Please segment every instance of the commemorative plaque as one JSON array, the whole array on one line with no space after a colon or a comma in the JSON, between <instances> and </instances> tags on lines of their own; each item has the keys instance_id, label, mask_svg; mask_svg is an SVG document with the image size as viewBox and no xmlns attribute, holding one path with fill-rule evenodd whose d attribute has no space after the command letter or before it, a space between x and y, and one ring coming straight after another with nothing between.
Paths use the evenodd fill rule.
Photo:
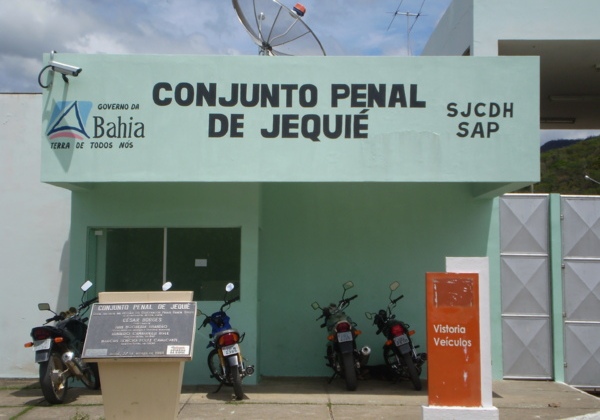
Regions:
<instances>
[{"instance_id":1,"label":"commemorative plaque","mask_svg":"<svg viewBox=\"0 0 600 420\"><path fill-rule=\"evenodd\" d=\"M159 358L191 360L195 333L196 307L196 302L140 302L136 303L98 303L93 305L88 326L88 332L84 346L83 353L83 359L150 358Z\"/></svg>"}]
</instances>

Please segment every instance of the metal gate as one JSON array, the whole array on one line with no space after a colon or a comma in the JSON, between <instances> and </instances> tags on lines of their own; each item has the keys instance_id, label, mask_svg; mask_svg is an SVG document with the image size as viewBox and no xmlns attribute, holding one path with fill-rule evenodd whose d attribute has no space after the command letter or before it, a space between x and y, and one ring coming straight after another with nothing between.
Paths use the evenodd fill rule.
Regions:
<instances>
[{"instance_id":1,"label":"metal gate","mask_svg":"<svg viewBox=\"0 0 600 420\"><path fill-rule=\"evenodd\" d=\"M563 196L561 199L562 235L564 335L565 345L565 382L574 386L595 388L600 387L600 197Z\"/></svg>"},{"instance_id":2,"label":"metal gate","mask_svg":"<svg viewBox=\"0 0 600 420\"><path fill-rule=\"evenodd\" d=\"M553 379L553 359L549 259L549 195L509 195L500 197L501 284L502 292L503 377L507 379Z\"/></svg>"}]
</instances>

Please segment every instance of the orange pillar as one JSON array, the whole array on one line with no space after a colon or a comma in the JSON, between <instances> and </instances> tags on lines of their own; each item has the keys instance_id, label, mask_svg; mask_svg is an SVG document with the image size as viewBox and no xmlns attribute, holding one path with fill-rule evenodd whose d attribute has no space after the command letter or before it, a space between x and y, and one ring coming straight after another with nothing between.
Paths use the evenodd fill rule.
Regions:
<instances>
[{"instance_id":1,"label":"orange pillar","mask_svg":"<svg viewBox=\"0 0 600 420\"><path fill-rule=\"evenodd\" d=\"M428 402L430 406L482 407L481 388L480 338L479 311L479 288L478 273L427 273L426 279L427 287L427 338L428 368Z\"/></svg>"}]
</instances>

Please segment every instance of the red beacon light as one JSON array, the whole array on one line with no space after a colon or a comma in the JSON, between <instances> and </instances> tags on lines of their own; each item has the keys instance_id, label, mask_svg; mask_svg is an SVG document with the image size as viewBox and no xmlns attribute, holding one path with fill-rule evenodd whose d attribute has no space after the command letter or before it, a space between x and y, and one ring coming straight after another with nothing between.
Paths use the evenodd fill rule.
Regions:
<instances>
[{"instance_id":1,"label":"red beacon light","mask_svg":"<svg viewBox=\"0 0 600 420\"><path fill-rule=\"evenodd\" d=\"M298 16L303 17L306 12L306 8L300 3L296 3L296 4L293 8L293 10Z\"/></svg>"}]
</instances>

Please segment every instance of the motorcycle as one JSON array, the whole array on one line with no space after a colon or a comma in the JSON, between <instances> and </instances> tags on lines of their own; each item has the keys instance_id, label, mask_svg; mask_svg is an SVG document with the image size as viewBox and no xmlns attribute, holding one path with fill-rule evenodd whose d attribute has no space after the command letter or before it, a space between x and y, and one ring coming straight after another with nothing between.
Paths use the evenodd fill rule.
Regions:
<instances>
[{"instance_id":1,"label":"motorcycle","mask_svg":"<svg viewBox=\"0 0 600 420\"><path fill-rule=\"evenodd\" d=\"M349 281L343 284L344 291L341 299L337 305L333 303L323 309L317 302L313 302L311 305L314 310L321 310L322 314L316 320L325 318L324 322L319 326L322 328L327 327L328 335L328 341L326 351L326 355L327 365L333 369L334 373L329 380L330 384L337 375L345 379L347 389L353 392L357 387L357 379L361 366L366 363L365 357L370 353L370 349L366 346L360 351L357 350L356 343L356 337L362 333L356 328L356 324L346 315L344 311L349 305L351 301L357 297L357 295L347 298L344 297L346 292L354 286L353 282Z\"/></svg>"},{"instance_id":2,"label":"motorcycle","mask_svg":"<svg viewBox=\"0 0 600 420\"><path fill-rule=\"evenodd\" d=\"M211 373L211 377L219 380L219 387L215 392L219 391L223 385L232 386L237 400L243 399L242 382L243 378L254 373L254 365L246 365L246 361L242 356L241 350L239 344L243 341L245 334L240 335L238 331L232 328L230 322L230 318L225 311L232 303L240 300L239 296L227 301L227 296L234 288L234 284L230 283L226 285L226 290L223 303L218 311L210 315L205 314L198 310L198 315L204 315L205 318L202 324L198 329L202 328L209 324L212 330L209 336L210 341L206 348L213 347L208 356L208 367Z\"/></svg>"},{"instance_id":3,"label":"motorcycle","mask_svg":"<svg viewBox=\"0 0 600 420\"><path fill-rule=\"evenodd\" d=\"M396 281L390 284L390 288L389 303L386 310L381 309L376 313L365 312L365 316L370 320L373 320L373 324L377 326L376 334L383 333L387 340L383 347L383 354L385 363L389 369L393 372L396 377L410 380L415 390L422 390L420 376L423 364L427 361L427 353L417 353L416 350L419 346L414 346L411 337L416 332L410 329L410 325L396 319L392 311L398 301L404 297L404 294L392 300L392 293L399 287L399 283Z\"/></svg>"},{"instance_id":4,"label":"motorcycle","mask_svg":"<svg viewBox=\"0 0 600 420\"><path fill-rule=\"evenodd\" d=\"M67 392L69 378L80 380L88 389L99 389L100 383L97 363L85 363L81 358L81 354L87 331L87 324L88 318L84 317L90 305L97 301L97 297L84 301L86 292L93 284L87 280L81 287L83 294L81 299L82 303L77 308L72 307L67 311L58 314L52 311L48 303L42 303L38 304L39 311L51 311L55 316L47 319L43 326L35 327L30 332L33 342L26 343L25 347L35 349L35 362L39 364L39 375L41 388L45 399L51 404L59 404L64 402ZM46 325L54 321L54 326Z\"/></svg>"}]
</instances>

